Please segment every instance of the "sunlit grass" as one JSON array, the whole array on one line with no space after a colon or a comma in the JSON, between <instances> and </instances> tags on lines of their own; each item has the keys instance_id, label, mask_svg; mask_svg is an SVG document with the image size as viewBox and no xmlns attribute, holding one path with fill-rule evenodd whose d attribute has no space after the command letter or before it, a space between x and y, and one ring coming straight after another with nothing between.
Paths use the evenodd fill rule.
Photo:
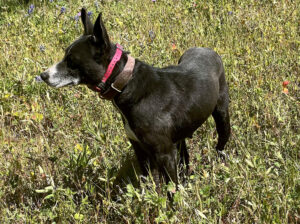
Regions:
<instances>
[{"instance_id":1,"label":"sunlit grass","mask_svg":"<svg viewBox=\"0 0 300 224\"><path fill-rule=\"evenodd\" d=\"M125 222L149 223L153 222L184 223L300 223L300 183L299 82L299 5L288 1L174 1L129 0L125 1L73 1L59 0L32 1L27 5L18 0L0 1L1 54L0 65L0 196L1 223L39 223L43 222L70 223L108 223ZM130 145L125 136L120 116L110 103L103 101L83 86L59 89L54 89L34 82L34 77L62 57L64 49L82 33L82 27L76 16L83 5L92 13L92 20L101 11L112 41L118 42L135 57L159 67L176 64L181 54L190 47L197 46L211 47L222 56L230 89L230 109L232 128L232 136L226 148L229 159L225 165L217 161L215 152L216 134L214 121L210 119L200 128L188 142L193 172L186 184L180 185L172 206L166 192L173 191L174 185L164 186L161 194L156 193L151 177L137 184L134 177L138 171L130 169L135 161ZM115 196L112 191L116 181L123 182L122 177L130 172L132 184L125 182L125 188ZM282 85L283 81L289 81L286 92Z\"/></svg>"}]
</instances>

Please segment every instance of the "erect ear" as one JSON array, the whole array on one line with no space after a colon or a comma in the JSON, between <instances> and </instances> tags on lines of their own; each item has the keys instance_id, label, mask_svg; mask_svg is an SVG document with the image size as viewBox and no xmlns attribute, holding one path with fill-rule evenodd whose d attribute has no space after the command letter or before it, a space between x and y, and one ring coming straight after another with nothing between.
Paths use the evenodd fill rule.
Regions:
<instances>
[{"instance_id":1,"label":"erect ear","mask_svg":"<svg viewBox=\"0 0 300 224\"><path fill-rule=\"evenodd\" d=\"M101 12L98 16L96 21L94 25L93 32L94 35L96 39L96 43L105 48L109 48L110 46L110 42L106 29L102 20L102 14Z\"/></svg>"},{"instance_id":2,"label":"erect ear","mask_svg":"<svg viewBox=\"0 0 300 224\"><path fill-rule=\"evenodd\" d=\"M93 33L93 26L86 12L85 8L82 8L81 13L81 18L84 28L84 35L92 35Z\"/></svg>"}]
</instances>

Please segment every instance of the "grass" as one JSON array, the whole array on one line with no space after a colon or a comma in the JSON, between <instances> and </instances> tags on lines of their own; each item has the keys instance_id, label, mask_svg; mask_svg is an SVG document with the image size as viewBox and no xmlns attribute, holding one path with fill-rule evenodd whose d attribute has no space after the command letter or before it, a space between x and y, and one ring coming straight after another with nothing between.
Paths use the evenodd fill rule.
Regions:
<instances>
[{"instance_id":1,"label":"grass","mask_svg":"<svg viewBox=\"0 0 300 224\"><path fill-rule=\"evenodd\" d=\"M299 121L300 117L299 92L300 79L299 72L299 3L292 1L257 1L251 0L239 1L180 1L170 0L153 2L149 0L105 1L74 0L32 1L27 5L21 1L0 1L1 54L0 62L0 223L7 223L170 223L300 223L300 136ZM99 99L96 95L83 86L55 89L34 82L34 77L62 57L63 51L74 39L82 34L82 24L73 19L83 5L91 11L93 20L101 10L112 41L121 43L135 57L159 67L176 64L181 54L190 47L201 46L213 48L222 56L230 89L230 109L232 128L232 136L226 148L229 159L226 164L217 161L215 152L216 134L214 122L211 118L200 128L188 142L193 172L186 185L181 183L171 206L166 192L175 190L172 184L163 187L162 193L157 193L151 177L137 183L133 180L135 175L131 168L135 161L130 145L125 136L120 116L110 103ZM125 187L114 198L112 194L115 182L128 173L132 176L131 181L124 182ZM29 4L36 6L28 16ZM285 90L282 86L283 81L290 81ZM62 14L61 7L66 7Z\"/></svg>"}]
</instances>

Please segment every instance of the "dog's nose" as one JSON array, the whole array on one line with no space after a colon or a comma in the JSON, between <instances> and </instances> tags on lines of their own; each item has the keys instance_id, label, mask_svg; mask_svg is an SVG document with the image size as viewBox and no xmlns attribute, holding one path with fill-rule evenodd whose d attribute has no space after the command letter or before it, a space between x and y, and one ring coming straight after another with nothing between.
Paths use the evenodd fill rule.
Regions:
<instances>
[{"instance_id":1,"label":"dog's nose","mask_svg":"<svg viewBox=\"0 0 300 224\"><path fill-rule=\"evenodd\" d=\"M36 82L43 82L43 81L41 77L42 76L36 76L35 79Z\"/></svg>"},{"instance_id":2,"label":"dog's nose","mask_svg":"<svg viewBox=\"0 0 300 224\"><path fill-rule=\"evenodd\" d=\"M46 72L44 72L40 74L40 76L44 82L46 80L49 78L49 74Z\"/></svg>"}]
</instances>

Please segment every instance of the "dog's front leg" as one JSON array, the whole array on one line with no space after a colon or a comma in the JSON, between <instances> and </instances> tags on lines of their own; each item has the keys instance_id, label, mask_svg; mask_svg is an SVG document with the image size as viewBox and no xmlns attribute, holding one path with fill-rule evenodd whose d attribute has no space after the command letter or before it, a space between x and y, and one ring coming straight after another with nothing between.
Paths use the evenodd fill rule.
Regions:
<instances>
[{"instance_id":1,"label":"dog's front leg","mask_svg":"<svg viewBox=\"0 0 300 224\"><path fill-rule=\"evenodd\" d=\"M171 143L165 144L161 144L155 147L155 162L157 167L155 167L161 175L165 178L166 182L173 181L176 185L177 186L178 185L177 166L177 149L175 144L170 142Z\"/></svg>"},{"instance_id":2,"label":"dog's front leg","mask_svg":"<svg viewBox=\"0 0 300 224\"><path fill-rule=\"evenodd\" d=\"M149 162L149 154L148 156L147 151L148 151L146 145L143 144L139 142L137 142L133 140L129 140L135 152L136 157L139 163L142 174L142 175L146 176L148 173Z\"/></svg>"},{"instance_id":3,"label":"dog's front leg","mask_svg":"<svg viewBox=\"0 0 300 224\"><path fill-rule=\"evenodd\" d=\"M148 145L143 143L130 140L132 146L135 152L136 157L139 163L141 171L144 176L149 174L149 168L151 173L151 174L156 185L158 193L161 190L159 189L162 177L156 157L151 153L153 148Z\"/></svg>"}]
</instances>

